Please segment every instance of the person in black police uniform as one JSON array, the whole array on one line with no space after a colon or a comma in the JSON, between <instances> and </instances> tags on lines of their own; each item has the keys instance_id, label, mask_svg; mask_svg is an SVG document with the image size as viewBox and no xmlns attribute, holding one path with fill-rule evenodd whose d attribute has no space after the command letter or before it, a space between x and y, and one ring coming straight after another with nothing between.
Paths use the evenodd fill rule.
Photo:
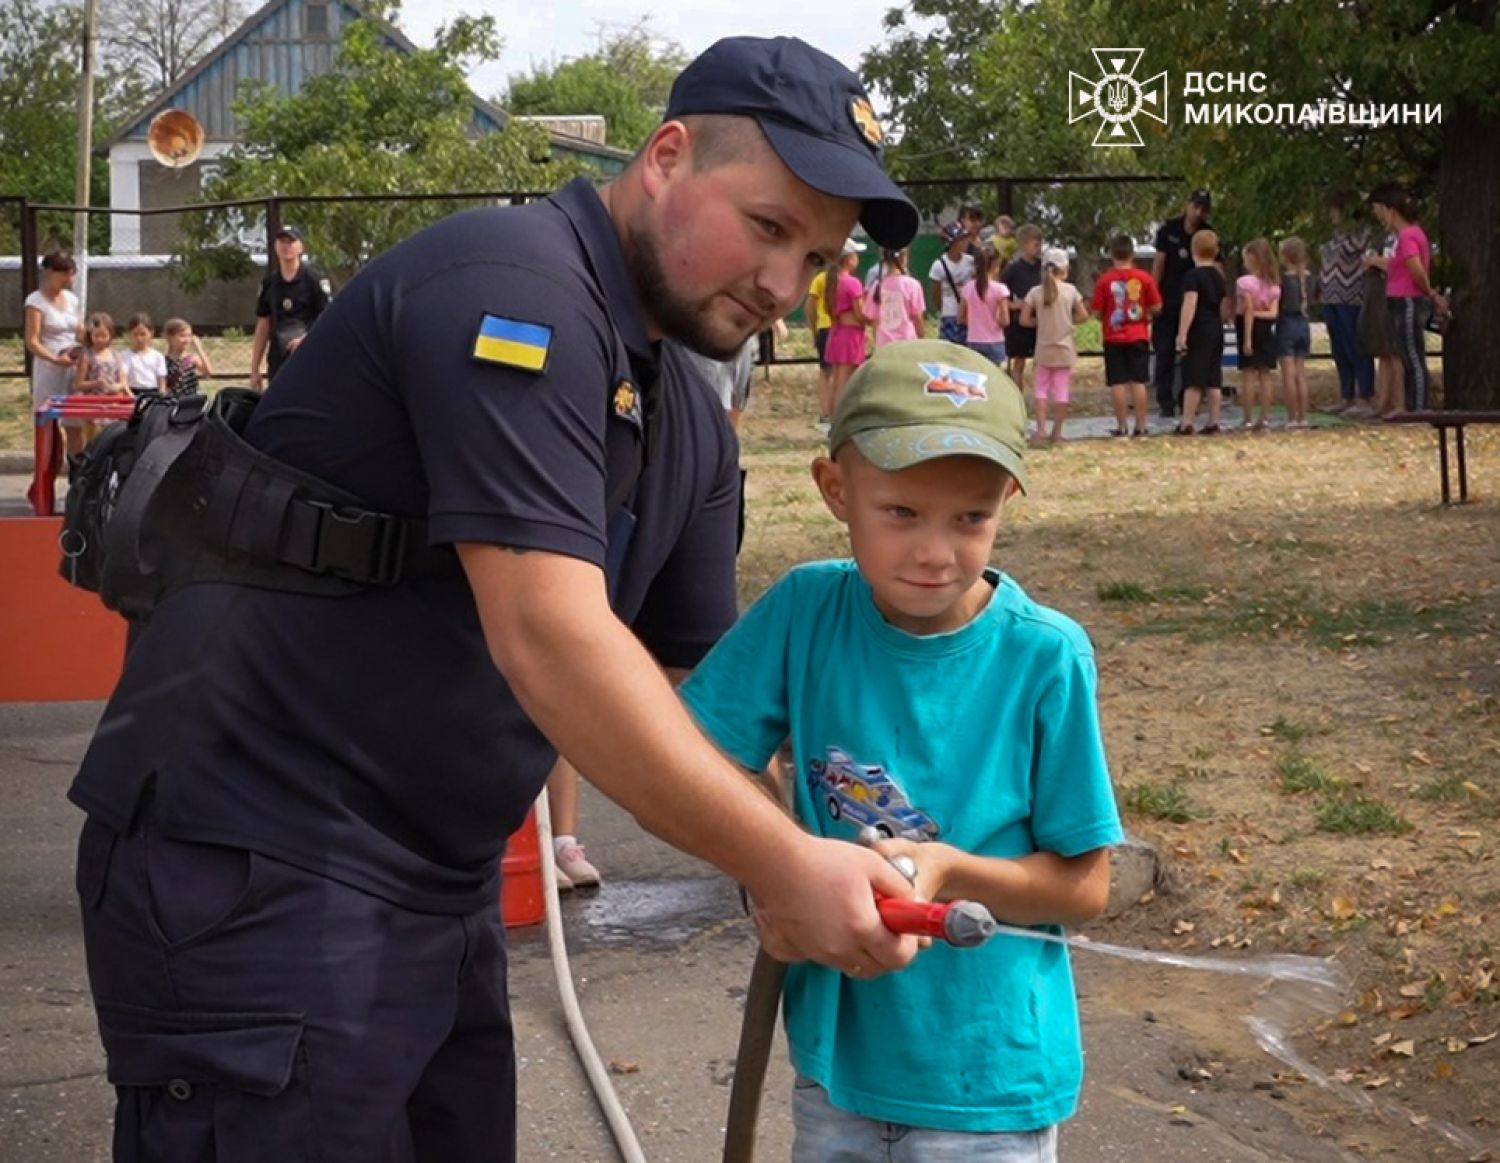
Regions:
<instances>
[{"instance_id":1,"label":"person in black police uniform","mask_svg":"<svg viewBox=\"0 0 1500 1163\"><path fill-rule=\"evenodd\" d=\"M284 362L300 345L315 322L327 308L332 296L331 282L321 271L304 259L304 237L296 226L283 225L273 241L277 263L262 280L256 306L257 321L252 343L251 366L251 386L259 390L265 384L261 372L262 357L268 355L268 378L274 378Z\"/></svg>"},{"instance_id":2,"label":"person in black police uniform","mask_svg":"<svg viewBox=\"0 0 1500 1163\"><path fill-rule=\"evenodd\" d=\"M1207 218L1212 205L1208 190L1198 189L1191 193L1184 207L1183 215L1166 222L1157 230L1152 273L1160 289L1163 308L1153 322L1154 380L1156 398L1162 418L1174 418L1178 404L1175 377L1177 356L1176 340L1183 299L1183 278L1194 265L1191 253L1191 236L1199 230L1213 229Z\"/></svg>"},{"instance_id":3,"label":"person in black police uniform","mask_svg":"<svg viewBox=\"0 0 1500 1163\"><path fill-rule=\"evenodd\" d=\"M117 1160L262 1159L493 1161L514 1159L514 1065L497 894L497 860L560 751L652 831L742 881L763 909L762 942L781 959L813 958L865 977L908 964L917 944L881 925L873 894L910 895L905 880L873 851L805 835L695 730L658 666L691 667L735 617L736 445L721 411L664 337L720 359L802 301L814 271L836 260L857 218L880 246L905 247L919 216L880 167L880 129L856 76L799 40L734 38L714 45L677 79L665 120L622 175L598 191L582 180L533 205L460 213L381 255L340 294L256 410L246 437L263 452L347 490L372 509L426 520L427 566L393 584L333 597L218 583L189 585L166 596L136 644L69 795L87 814L76 869L91 986L117 1098Z\"/></svg>"}]
</instances>

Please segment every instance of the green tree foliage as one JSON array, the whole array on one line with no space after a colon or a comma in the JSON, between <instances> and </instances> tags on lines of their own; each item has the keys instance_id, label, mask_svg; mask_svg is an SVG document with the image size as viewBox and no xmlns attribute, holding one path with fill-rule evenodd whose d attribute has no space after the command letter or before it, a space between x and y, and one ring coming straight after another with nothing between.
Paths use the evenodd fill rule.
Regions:
<instances>
[{"instance_id":1,"label":"green tree foliage","mask_svg":"<svg viewBox=\"0 0 1500 1163\"><path fill-rule=\"evenodd\" d=\"M46 3L41 0L0 0L0 195L24 196L34 202L66 204L73 202L78 128L77 109L82 31L82 5ZM121 117L145 99L141 85L105 59L96 83L95 141L104 139L118 124ZM40 224L42 245L72 244L72 224L68 215L44 215ZM19 221L0 213L0 250L15 254L19 238ZM92 170L92 199L95 204L108 202L108 171L96 161ZM95 224L97 250L109 231L102 215Z\"/></svg>"},{"instance_id":2,"label":"green tree foliage","mask_svg":"<svg viewBox=\"0 0 1500 1163\"><path fill-rule=\"evenodd\" d=\"M347 24L333 71L308 80L299 93L286 98L263 86L248 93L235 105L242 138L203 190L203 201L351 194L418 194L454 191L548 191L579 171L578 163L555 161L544 130L513 122L499 132L479 132L465 70L498 54L499 42L493 17L460 17L439 31L434 48L406 52L392 45L375 19ZM309 249L336 278L344 279L373 256L426 224L459 207L449 200L425 202L290 203L283 215L306 231ZM184 215L184 241L177 257L178 277L188 288L250 272L247 245L258 245L264 228L260 205Z\"/></svg>"},{"instance_id":3,"label":"green tree foliage","mask_svg":"<svg viewBox=\"0 0 1500 1163\"><path fill-rule=\"evenodd\" d=\"M1327 194L1343 185L1363 190L1393 179L1408 184L1427 205L1423 223L1439 244L1437 278L1458 288L1453 328L1444 339L1444 380L1449 405L1500 407L1500 383L1491 372L1500 355L1500 192L1500 65L1499 0L1222 0L1215 4L1160 0L915 0L887 14L887 39L864 59L865 73L887 102L899 140L892 154L903 176L917 178L967 174L1128 173L1144 171L1182 175L1181 187L1083 187L1065 192L1019 187L1022 213L1039 220L1059 239L1083 248L1092 245L1103 222L1132 225L1175 215L1188 188L1203 185L1214 190L1214 223L1233 245L1260 235L1278 239L1295 232L1313 244L1328 236ZM1137 77L1168 70L1171 101L1169 125L1134 119L1146 143L1142 149L1095 149L1093 119L1067 125L1067 72L1097 76L1090 48L1125 44L1146 50ZM1183 115L1183 100L1215 103L1442 105L1442 124L1324 125L1190 124ZM1184 97L1188 72L1264 73L1267 93Z\"/></svg>"},{"instance_id":4,"label":"green tree foliage","mask_svg":"<svg viewBox=\"0 0 1500 1163\"><path fill-rule=\"evenodd\" d=\"M1068 70L1088 75L1097 71L1087 46L1112 44L1107 3L1072 0L919 0L886 14L886 42L864 56L861 74L875 87L889 111L897 139L889 154L899 177L914 181L971 176L1117 175L1127 177L1166 172L1152 150L1096 149L1092 144L1098 125L1093 119L1068 124ZM1110 234L1123 229L1142 237L1163 206L1182 200L1177 188L1123 182L1057 186L1034 182L1014 186L1015 217L1040 224L1050 237L1091 254L1100 252ZM972 198L996 213L994 188L916 188L916 199L930 212ZM1154 142L1159 125L1136 119L1144 137Z\"/></svg>"},{"instance_id":5,"label":"green tree foliage","mask_svg":"<svg viewBox=\"0 0 1500 1163\"><path fill-rule=\"evenodd\" d=\"M644 22L620 34L604 37L595 52L550 66L534 67L530 76L512 76L508 92L498 101L512 113L524 115L603 115L606 120L607 144L631 151L639 147L659 123L674 79L690 59L679 44L656 37Z\"/></svg>"}]
</instances>

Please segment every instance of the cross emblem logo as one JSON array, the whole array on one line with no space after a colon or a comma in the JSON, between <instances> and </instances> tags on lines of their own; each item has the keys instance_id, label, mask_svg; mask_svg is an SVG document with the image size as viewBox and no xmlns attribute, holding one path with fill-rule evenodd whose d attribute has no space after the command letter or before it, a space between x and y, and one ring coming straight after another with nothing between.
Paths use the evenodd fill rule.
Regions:
<instances>
[{"instance_id":1,"label":"cross emblem logo","mask_svg":"<svg viewBox=\"0 0 1500 1163\"><path fill-rule=\"evenodd\" d=\"M1101 123L1092 145L1103 147L1139 147L1144 144L1133 122L1137 114L1143 114L1165 124L1167 119L1168 84L1165 70L1143 81L1137 81L1134 76L1145 50L1137 48L1107 48L1091 50L1101 75L1097 80L1069 71L1069 124L1093 115L1100 117Z\"/></svg>"}]
</instances>

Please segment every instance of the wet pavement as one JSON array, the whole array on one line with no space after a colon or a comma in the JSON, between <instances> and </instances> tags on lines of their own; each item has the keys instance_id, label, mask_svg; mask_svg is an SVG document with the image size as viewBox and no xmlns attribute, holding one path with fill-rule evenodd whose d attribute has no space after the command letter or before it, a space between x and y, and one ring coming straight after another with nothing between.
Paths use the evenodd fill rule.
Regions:
<instances>
[{"instance_id":1,"label":"wet pavement","mask_svg":"<svg viewBox=\"0 0 1500 1163\"><path fill-rule=\"evenodd\" d=\"M732 886L706 866L655 841L615 807L585 788L582 834L608 881L599 892L565 898L563 910L575 981L593 1036L652 1163L704 1163L718 1158L739 1024L755 941ZM1298 1079L1260 1052L1242 1022L1252 987L1242 981L1076 954L1089 1067L1083 1109L1063 1133L1063 1157L1075 1163L1150 1159L1154 1163L1386 1159L1443 1161L1468 1157L1409 1127L1380 1121ZM72 888L72 851L80 818L62 796L100 710L98 704L12 704L0 711L0 1163L93 1163L107 1159L111 1102L88 998ZM604 1163L617 1157L567 1039L543 930L540 926L511 932L512 990L521 1078L520 1159ZM760 1159L787 1159L789 1071L779 1048L773 1058L763 1109Z\"/></svg>"}]
</instances>

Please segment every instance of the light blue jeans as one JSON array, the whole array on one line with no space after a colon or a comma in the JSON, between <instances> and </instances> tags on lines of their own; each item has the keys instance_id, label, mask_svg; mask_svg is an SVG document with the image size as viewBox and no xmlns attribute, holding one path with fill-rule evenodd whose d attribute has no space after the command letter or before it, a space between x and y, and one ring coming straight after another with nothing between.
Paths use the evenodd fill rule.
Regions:
<instances>
[{"instance_id":1,"label":"light blue jeans","mask_svg":"<svg viewBox=\"0 0 1500 1163\"><path fill-rule=\"evenodd\" d=\"M792 1109L795 1134L791 1163L1057 1163L1057 1126L1035 1131L1008 1133L974 1133L925 1129L875 1120L834 1108L820 1084L799 1075L794 1084Z\"/></svg>"}]
</instances>

